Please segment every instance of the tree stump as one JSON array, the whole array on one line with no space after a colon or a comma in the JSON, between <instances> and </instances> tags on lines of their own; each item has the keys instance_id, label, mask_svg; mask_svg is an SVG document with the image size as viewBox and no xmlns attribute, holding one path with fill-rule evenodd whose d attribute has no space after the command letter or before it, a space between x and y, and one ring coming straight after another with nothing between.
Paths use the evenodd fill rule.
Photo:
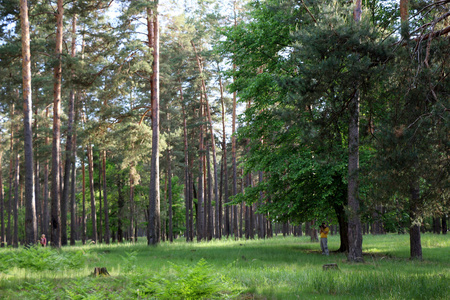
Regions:
<instances>
[{"instance_id":1,"label":"tree stump","mask_svg":"<svg viewBox=\"0 0 450 300\"><path fill-rule=\"evenodd\" d=\"M326 270L339 270L338 265L335 263L331 263L329 264L325 264L324 263L323 268L324 272Z\"/></svg>"},{"instance_id":2,"label":"tree stump","mask_svg":"<svg viewBox=\"0 0 450 300\"><path fill-rule=\"evenodd\" d=\"M106 268L104 267L96 267L94 270L93 276L110 276L110 275Z\"/></svg>"}]
</instances>

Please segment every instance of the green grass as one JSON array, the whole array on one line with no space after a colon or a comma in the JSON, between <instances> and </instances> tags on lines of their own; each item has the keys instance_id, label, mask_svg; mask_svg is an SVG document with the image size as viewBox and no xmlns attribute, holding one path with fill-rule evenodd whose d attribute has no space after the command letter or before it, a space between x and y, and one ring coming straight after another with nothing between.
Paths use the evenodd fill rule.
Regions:
<instances>
[{"instance_id":1,"label":"green grass","mask_svg":"<svg viewBox=\"0 0 450 300\"><path fill-rule=\"evenodd\" d=\"M422 234L423 261L409 261L409 236L389 234L380 236L364 236L363 248L366 263L348 263L344 254L332 254L328 257L320 254L318 243L311 243L308 238L280 237L264 240L237 241L225 240L188 244L183 240L178 240L172 244L164 243L156 247L148 247L142 238L138 244L100 245L65 247L59 252L51 249L0 249L0 299L219 299L441 299L450 299L448 288L450 281L450 235ZM112 276L97 278L90 276L95 267L106 267ZM339 271L323 271L321 266L326 263L338 263ZM329 249L337 249L339 245L339 236L330 236Z\"/></svg>"}]
</instances>

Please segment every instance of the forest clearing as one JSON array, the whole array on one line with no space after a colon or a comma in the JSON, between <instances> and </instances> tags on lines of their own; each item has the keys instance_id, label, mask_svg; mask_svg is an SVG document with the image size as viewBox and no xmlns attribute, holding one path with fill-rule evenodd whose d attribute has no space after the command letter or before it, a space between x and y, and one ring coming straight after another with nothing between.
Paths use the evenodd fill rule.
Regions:
<instances>
[{"instance_id":1,"label":"forest clearing","mask_svg":"<svg viewBox=\"0 0 450 300\"><path fill-rule=\"evenodd\" d=\"M351 0L182 0L0 0L0 299L328 299L449 299L450 123L450 0Z\"/></svg>"},{"instance_id":2,"label":"forest clearing","mask_svg":"<svg viewBox=\"0 0 450 300\"><path fill-rule=\"evenodd\" d=\"M143 240L136 244L94 245L63 247L59 253L73 263L60 265L55 261L44 261L49 251L58 252L47 248L38 248L31 254L26 254L27 249L0 249L1 266L0 281L0 299L7 299L281 299L449 299L448 288L450 277L450 236L423 234L424 261L410 260L408 235L389 234L385 235L364 235L364 245L365 264L348 263L345 254L332 253L328 256L320 255L319 243L312 243L309 237L276 237L264 240L215 240L208 242L187 244L183 241L165 242L156 247L148 247ZM94 267L107 267L110 277L92 277ZM333 235L329 240L330 250L336 250L339 245L339 238ZM322 266L329 263L338 263L339 270L323 270ZM16 257L16 262L7 262L13 252L24 252Z\"/></svg>"}]
</instances>

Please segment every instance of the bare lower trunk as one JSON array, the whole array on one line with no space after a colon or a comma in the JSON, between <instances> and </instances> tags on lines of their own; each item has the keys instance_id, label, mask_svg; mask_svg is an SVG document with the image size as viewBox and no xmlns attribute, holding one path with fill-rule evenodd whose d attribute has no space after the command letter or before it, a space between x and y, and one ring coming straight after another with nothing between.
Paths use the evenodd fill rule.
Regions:
<instances>
[{"instance_id":1,"label":"bare lower trunk","mask_svg":"<svg viewBox=\"0 0 450 300\"><path fill-rule=\"evenodd\" d=\"M411 222L410 229L410 259L417 259L421 260L422 258L421 236L420 233L420 223L418 211L419 211L420 196L418 184L414 182L411 185L411 190L410 209L409 213Z\"/></svg>"},{"instance_id":2,"label":"bare lower trunk","mask_svg":"<svg viewBox=\"0 0 450 300\"><path fill-rule=\"evenodd\" d=\"M5 247L5 241L6 243L5 235L5 231L4 212L4 203L3 184L2 170L0 167L0 217L1 221L0 238L0 247ZM0 166L2 166L2 155L3 153L1 149L0 150ZM1 136L0 134L0 144L1 142Z\"/></svg>"},{"instance_id":3,"label":"bare lower trunk","mask_svg":"<svg viewBox=\"0 0 450 300\"><path fill-rule=\"evenodd\" d=\"M28 7L27 0L20 0L20 16L22 36L22 69L23 87L24 131L25 177L25 218L26 244L33 244L37 239L36 215L34 182L33 161L32 108L31 72L30 36L28 17Z\"/></svg>"},{"instance_id":4,"label":"bare lower trunk","mask_svg":"<svg viewBox=\"0 0 450 300\"><path fill-rule=\"evenodd\" d=\"M52 190L51 197L52 201L51 218L52 232L51 239L53 247L60 248L61 246L61 219L60 212L61 214L60 201L60 160L61 150L60 139L61 135L60 130L61 102L61 88L62 66L61 60L63 41L63 15L64 11L63 6L63 0L57 0L57 15L56 45L55 54L58 60L54 70L54 83L53 122L53 136L52 159Z\"/></svg>"},{"instance_id":5,"label":"bare lower trunk","mask_svg":"<svg viewBox=\"0 0 450 300\"><path fill-rule=\"evenodd\" d=\"M105 240L106 244L110 244L110 240L111 236L110 236L109 215L109 207L107 194L106 173L106 151L107 150L103 151L103 169L102 167L103 175L103 192L104 204L105 224Z\"/></svg>"},{"instance_id":6,"label":"bare lower trunk","mask_svg":"<svg viewBox=\"0 0 450 300\"><path fill-rule=\"evenodd\" d=\"M14 224L13 243L13 247L17 248L18 246L18 221L19 199L19 163L20 157L18 153L18 150L16 150L15 166L14 181L14 204L13 208Z\"/></svg>"},{"instance_id":7,"label":"bare lower trunk","mask_svg":"<svg viewBox=\"0 0 450 300\"><path fill-rule=\"evenodd\" d=\"M350 120L349 129L349 142L348 149L349 147L348 180L348 233L349 243L348 260L354 262L363 262L362 247L362 230L360 216L360 206L358 194L359 159L359 91L356 91L349 105Z\"/></svg>"},{"instance_id":8,"label":"bare lower trunk","mask_svg":"<svg viewBox=\"0 0 450 300\"><path fill-rule=\"evenodd\" d=\"M171 153L170 146L169 144L168 155L168 198L169 210L168 208L169 214L169 219L168 234L168 238L170 242L173 242L173 213L172 192L172 180L171 159Z\"/></svg>"},{"instance_id":9,"label":"bare lower trunk","mask_svg":"<svg viewBox=\"0 0 450 300\"><path fill-rule=\"evenodd\" d=\"M82 157L82 223L82 227L81 231L82 231L81 235L82 243L84 246L86 243L86 199L85 194L86 196L85 184L86 186L85 177L85 167L84 154Z\"/></svg>"},{"instance_id":10,"label":"bare lower trunk","mask_svg":"<svg viewBox=\"0 0 450 300\"><path fill-rule=\"evenodd\" d=\"M87 147L88 164L89 182L90 191L91 207L92 229L93 233L92 234L92 241L97 244L97 224L95 200L94 189L93 167L93 158L92 147L90 143L90 141Z\"/></svg>"},{"instance_id":11,"label":"bare lower trunk","mask_svg":"<svg viewBox=\"0 0 450 300\"><path fill-rule=\"evenodd\" d=\"M160 243L161 236L160 213L160 196L159 153L160 126L159 107L160 103L159 96L159 24L158 15L158 0L154 0L155 4L154 11L148 10L148 26L149 44L153 49L153 57L151 81L151 96L152 118L152 146L151 169L149 204L149 218L147 234L148 241L148 245L156 245Z\"/></svg>"},{"instance_id":12,"label":"bare lower trunk","mask_svg":"<svg viewBox=\"0 0 450 300\"><path fill-rule=\"evenodd\" d=\"M49 236L48 228L49 222L48 201L49 191L49 163L48 159L45 160L44 171L44 186L42 210L42 233L46 235L47 236ZM48 149L49 141L49 137L46 133L45 142L45 144ZM46 108L46 118L48 121L49 115L49 110L50 109Z\"/></svg>"}]
</instances>

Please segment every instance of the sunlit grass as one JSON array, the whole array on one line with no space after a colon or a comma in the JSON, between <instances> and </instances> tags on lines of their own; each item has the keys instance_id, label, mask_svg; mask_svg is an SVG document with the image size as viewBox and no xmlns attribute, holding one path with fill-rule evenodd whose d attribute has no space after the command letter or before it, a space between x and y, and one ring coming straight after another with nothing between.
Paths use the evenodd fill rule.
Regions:
<instances>
[{"instance_id":1,"label":"sunlit grass","mask_svg":"<svg viewBox=\"0 0 450 300\"><path fill-rule=\"evenodd\" d=\"M225 279L223 289L229 289L215 298L230 297L264 299L420 299L426 294L426 299L445 299L447 286L450 279L450 236L426 234L422 236L424 261L409 261L409 235L388 234L376 236L368 235L364 236L363 245L365 263L360 264L348 263L345 254L333 253L329 256L321 256L319 243L311 243L308 237L279 237L263 240L242 240L226 239L197 243L187 243L182 239L177 239L174 243L164 242L155 247L146 245L146 240L141 238L137 244L128 243L107 245L103 244L85 246L78 244L72 247L62 247L62 253L82 251L84 263L80 268L51 271L45 269L40 271L14 267L8 269L6 273L0 273L0 299L36 299L36 290L51 296L49 299L61 298L78 299L122 299L151 298L149 294L142 294L142 290L149 289L145 282L151 279L168 283L176 276L183 276L184 273L176 273L174 268L180 268L186 272L196 266L203 259L207 262L209 276ZM106 267L112 277L96 278L90 276L95 267ZM339 236L330 236L328 247L332 250L339 248ZM339 271L322 271L322 265L326 263L338 263ZM13 252L27 250L21 249L0 249L0 256Z\"/></svg>"}]
</instances>

